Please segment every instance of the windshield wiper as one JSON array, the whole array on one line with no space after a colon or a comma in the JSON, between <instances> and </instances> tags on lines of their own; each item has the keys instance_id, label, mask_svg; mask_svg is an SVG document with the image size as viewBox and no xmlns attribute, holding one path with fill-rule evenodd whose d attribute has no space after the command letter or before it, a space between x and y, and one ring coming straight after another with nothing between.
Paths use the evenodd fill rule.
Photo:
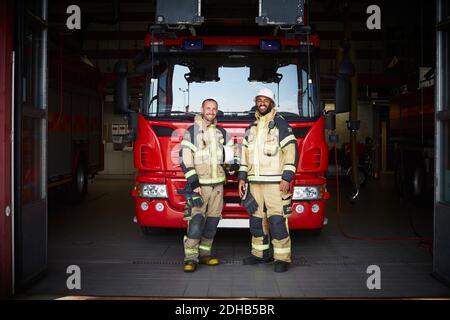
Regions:
<instances>
[{"instance_id":1,"label":"windshield wiper","mask_svg":"<svg viewBox=\"0 0 450 320\"><path fill-rule=\"evenodd\" d=\"M310 92L310 90L308 89L305 90L303 90L301 95L301 99L303 102L303 98L306 93L308 93L308 102L311 104L312 108L312 110L311 110L308 105L308 112L311 112L311 114L314 114L315 109L316 111L316 106L314 100L312 99L312 95L309 94Z\"/></svg>"},{"instance_id":2,"label":"windshield wiper","mask_svg":"<svg viewBox=\"0 0 450 320\"><path fill-rule=\"evenodd\" d=\"M221 115L225 115L232 114L230 115L237 114L248 114L255 113L255 111L228 111L226 112L221 112L220 116Z\"/></svg>"},{"instance_id":3,"label":"windshield wiper","mask_svg":"<svg viewBox=\"0 0 450 320\"><path fill-rule=\"evenodd\" d=\"M146 113L147 116L178 116L182 115L195 116L195 113L193 112L175 111L172 111L168 112L158 112Z\"/></svg>"}]
</instances>

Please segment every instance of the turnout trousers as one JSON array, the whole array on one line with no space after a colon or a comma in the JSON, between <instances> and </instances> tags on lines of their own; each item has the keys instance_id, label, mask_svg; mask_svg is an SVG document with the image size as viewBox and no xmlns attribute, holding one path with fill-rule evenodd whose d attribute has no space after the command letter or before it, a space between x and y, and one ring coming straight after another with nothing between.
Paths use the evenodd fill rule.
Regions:
<instances>
[{"instance_id":1,"label":"turnout trousers","mask_svg":"<svg viewBox=\"0 0 450 320\"><path fill-rule=\"evenodd\" d=\"M270 251L270 237L273 248L273 258L280 261L291 262L291 242L289 232L287 219L284 215L283 206L287 204L283 202L282 193L279 189L279 183L269 184L264 184L250 183L250 191L258 204L258 209L250 218L250 229L252 236L252 247L251 251L252 255L261 258L268 258L271 256Z\"/></svg>"},{"instance_id":2,"label":"turnout trousers","mask_svg":"<svg viewBox=\"0 0 450 320\"><path fill-rule=\"evenodd\" d=\"M201 186L202 198L204 203L202 207L196 207L192 208L192 218L188 223L187 234L184 238L184 245L185 257L184 261L192 260L198 262L200 257L210 256L213 241L217 230L217 226L221 217L223 206L223 184L220 184L212 186Z\"/></svg>"}]
</instances>

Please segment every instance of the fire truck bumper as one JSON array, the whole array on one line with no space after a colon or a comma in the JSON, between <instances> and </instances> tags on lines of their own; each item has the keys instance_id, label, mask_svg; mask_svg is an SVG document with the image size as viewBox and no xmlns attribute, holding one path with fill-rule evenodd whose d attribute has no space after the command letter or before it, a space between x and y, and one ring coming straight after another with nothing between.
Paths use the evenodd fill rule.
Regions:
<instances>
[{"instance_id":1,"label":"fire truck bumper","mask_svg":"<svg viewBox=\"0 0 450 320\"><path fill-rule=\"evenodd\" d=\"M138 223L143 226L161 227L176 228L183 228L187 227L187 222L183 220L183 212L176 209L169 205L168 199L151 199L135 197L136 214Z\"/></svg>"},{"instance_id":2,"label":"fire truck bumper","mask_svg":"<svg viewBox=\"0 0 450 320\"><path fill-rule=\"evenodd\" d=\"M171 207L166 199L156 199L136 198L136 204L137 220L140 225L145 226L159 227L178 228L186 228L187 222L183 220L183 212ZM299 229L319 229L324 225L326 200L316 200L314 201L294 201L292 204L292 214L289 218L289 228L294 230ZM248 219L246 213L239 214L239 217L235 214L230 214L234 217L228 217L227 211L223 213L224 218L219 222L219 227L226 228L248 228Z\"/></svg>"},{"instance_id":3,"label":"fire truck bumper","mask_svg":"<svg viewBox=\"0 0 450 320\"><path fill-rule=\"evenodd\" d=\"M288 220L288 224L290 229L317 229L322 228L325 218L325 212L326 200L314 200L312 201L293 201L292 206L292 213Z\"/></svg>"}]
</instances>

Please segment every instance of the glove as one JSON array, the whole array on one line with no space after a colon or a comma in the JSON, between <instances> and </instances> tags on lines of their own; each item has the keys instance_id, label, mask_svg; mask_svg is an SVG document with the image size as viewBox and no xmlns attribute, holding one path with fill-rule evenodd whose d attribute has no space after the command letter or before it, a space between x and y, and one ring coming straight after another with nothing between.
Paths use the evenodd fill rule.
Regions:
<instances>
[{"instance_id":1,"label":"glove","mask_svg":"<svg viewBox=\"0 0 450 320\"><path fill-rule=\"evenodd\" d=\"M246 191L242 199L241 204L241 205L245 207L246 209L251 215L255 213L258 208L258 204L253 196L250 191L248 187L247 187Z\"/></svg>"},{"instance_id":2,"label":"glove","mask_svg":"<svg viewBox=\"0 0 450 320\"><path fill-rule=\"evenodd\" d=\"M232 174L233 172L233 174L237 172L240 166L237 164L226 164L224 165L223 166L223 167L225 171L228 174Z\"/></svg>"},{"instance_id":3,"label":"glove","mask_svg":"<svg viewBox=\"0 0 450 320\"><path fill-rule=\"evenodd\" d=\"M191 200L192 198L192 206L195 207L202 207L204 203L202 198L198 193L194 192L192 194Z\"/></svg>"},{"instance_id":4,"label":"glove","mask_svg":"<svg viewBox=\"0 0 450 320\"><path fill-rule=\"evenodd\" d=\"M230 170L228 171L237 172L239 170L240 166L239 164L235 163L234 163L230 165Z\"/></svg>"},{"instance_id":5,"label":"glove","mask_svg":"<svg viewBox=\"0 0 450 320\"><path fill-rule=\"evenodd\" d=\"M195 207L200 207L203 205L203 201L201 197L198 193L193 192L190 184L186 184L185 188L183 189L178 189L177 192L179 194L184 195L186 203L185 213L185 217L190 215L190 208Z\"/></svg>"},{"instance_id":6,"label":"glove","mask_svg":"<svg viewBox=\"0 0 450 320\"><path fill-rule=\"evenodd\" d=\"M283 216L287 218L288 217L292 214L291 202L292 200L292 194L285 194L287 195L282 195L283 212Z\"/></svg>"},{"instance_id":7,"label":"glove","mask_svg":"<svg viewBox=\"0 0 450 320\"><path fill-rule=\"evenodd\" d=\"M192 211L190 206L186 203L184 210L184 215L183 219L186 221L188 221L192 219Z\"/></svg>"}]
</instances>

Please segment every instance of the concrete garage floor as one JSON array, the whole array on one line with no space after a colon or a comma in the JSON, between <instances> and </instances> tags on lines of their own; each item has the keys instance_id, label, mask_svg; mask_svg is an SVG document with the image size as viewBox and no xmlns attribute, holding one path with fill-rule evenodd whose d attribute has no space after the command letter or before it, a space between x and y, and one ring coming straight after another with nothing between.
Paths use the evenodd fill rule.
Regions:
<instances>
[{"instance_id":1,"label":"concrete garage floor","mask_svg":"<svg viewBox=\"0 0 450 320\"><path fill-rule=\"evenodd\" d=\"M139 227L131 222L134 215L133 199L128 195L133 184L132 180L97 179L90 187L87 202L73 208L61 205L54 206L49 215L49 267L46 276L17 298L53 298L76 295L115 296L191 297L246 297L250 298L335 297L450 297L450 289L432 277L432 256L430 246L416 241L361 241L346 239L339 232L336 220L335 182L331 179L329 188L334 197L328 202L327 215L329 222L318 237L298 232L292 232L293 265L287 273L281 274L274 273L271 265L243 266L240 260L249 254L250 246L249 230L219 229L215 245L215 253L224 263L215 267L200 266L197 272L188 274L182 272L183 249L182 244L183 230L170 230L150 236L142 236ZM392 176L388 175L371 182L363 189L357 203L352 205L342 197L342 220L348 234L361 236L414 236L411 222L423 236L432 236L432 208L420 209L399 198L393 187ZM78 265L81 269L81 290L68 290L66 286L67 277L66 270L69 265ZM381 290L369 290L365 284L369 276L366 272L369 265L378 265L381 270Z\"/></svg>"}]
</instances>

